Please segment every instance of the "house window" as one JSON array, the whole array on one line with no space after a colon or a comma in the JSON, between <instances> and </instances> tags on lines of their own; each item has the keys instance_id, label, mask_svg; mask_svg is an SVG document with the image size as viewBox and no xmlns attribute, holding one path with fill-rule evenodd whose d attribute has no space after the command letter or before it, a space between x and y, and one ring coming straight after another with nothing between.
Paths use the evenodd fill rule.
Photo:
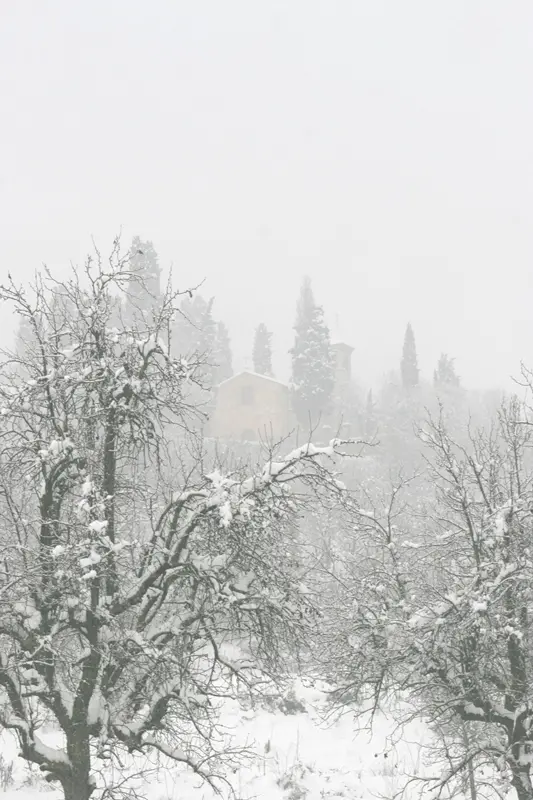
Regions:
<instances>
[{"instance_id":1,"label":"house window","mask_svg":"<svg viewBox=\"0 0 533 800\"><path fill-rule=\"evenodd\" d=\"M252 386L243 386L241 392L241 403L244 405L253 405L254 401L254 390Z\"/></svg>"}]
</instances>

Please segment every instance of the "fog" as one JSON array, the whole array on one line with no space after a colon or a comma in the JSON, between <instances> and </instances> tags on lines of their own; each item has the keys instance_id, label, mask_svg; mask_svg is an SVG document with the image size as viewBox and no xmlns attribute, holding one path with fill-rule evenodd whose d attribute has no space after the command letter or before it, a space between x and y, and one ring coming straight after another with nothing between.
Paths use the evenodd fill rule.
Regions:
<instances>
[{"instance_id":1,"label":"fog","mask_svg":"<svg viewBox=\"0 0 533 800\"><path fill-rule=\"evenodd\" d=\"M205 279L204 296L215 296L217 315L229 326L237 368L249 354L255 326L263 320L274 333L276 372L286 378L297 297L303 274L307 274L331 324L340 321L344 338L354 346L353 372L364 384L376 383L385 371L398 367L406 322L413 323L422 374L429 378L442 350L456 358L457 370L468 387L508 386L522 359L532 364L531 337L532 276L533 8L529 0L449 0L445 3L408 0L179 1L97 0L87 3L3 0L0 51L2 166L0 173L1 271L25 280L43 262L60 270L84 257L93 237L104 254L120 230L126 250L134 234L154 241L163 269L173 268L174 283L185 286ZM1 335L9 338L13 321L2 312Z\"/></svg>"},{"instance_id":2,"label":"fog","mask_svg":"<svg viewBox=\"0 0 533 800\"><path fill-rule=\"evenodd\" d=\"M487 800L533 800L533 92L533 2L526 0L0 0L0 614L0 792L9 800L164 800L369 798ZM26 288L40 269L28 302Z\"/></svg>"}]
</instances>

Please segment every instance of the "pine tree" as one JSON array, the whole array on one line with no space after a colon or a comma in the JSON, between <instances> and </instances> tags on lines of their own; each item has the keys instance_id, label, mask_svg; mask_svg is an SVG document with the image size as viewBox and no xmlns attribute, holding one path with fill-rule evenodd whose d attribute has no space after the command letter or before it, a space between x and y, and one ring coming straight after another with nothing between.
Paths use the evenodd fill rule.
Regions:
<instances>
[{"instance_id":1,"label":"pine tree","mask_svg":"<svg viewBox=\"0 0 533 800\"><path fill-rule=\"evenodd\" d=\"M442 353L439 359L437 367L433 374L435 388L448 387L458 387L460 384L460 380L455 370L454 359L449 358L447 354Z\"/></svg>"},{"instance_id":2,"label":"pine tree","mask_svg":"<svg viewBox=\"0 0 533 800\"><path fill-rule=\"evenodd\" d=\"M408 389L416 387L419 382L419 371L417 359L416 347L414 333L411 324L408 323L405 334L401 364L401 373L403 388Z\"/></svg>"},{"instance_id":3,"label":"pine tree","mask_svg":"<svg viewBox=\"0 0 533 800\"><path fill-rule=\"evenodd\" d=\"M254 338L253 349L253 368L256 373L272 377L273 376L272 363L272 350L271 345L272 333L267 330L265 323L260 323L256 329Z\"/></svg>"},{"instance_id":4,"label":"pine tree","mask_svg":"<svg viewBox=\"0 0 533 800\"><path fill-rule=\"evenodd\" d=\"M142 241L139 236L134 236L129 255L129 266L131 274L128 291L127 314L131 319L138 318L144 313L150 314L158 305L161 294L161 270L159 266L157 253L151 241Z\"/></svg>"},{"instance_id":5,"label":"pine tree","mask_svg":"<svg viewBox=\"0 0 533 800\"><path fill-rule=\"evenodd\" d=\"M222 322L218 322L216 326L216 331L213 355L214 373L213 379L215 384L219 384L233 375L232 354L229 333L226 325Z\"/></svg>"},{"instance_id":6,"label":"pine tree","mask_svg":"<svg viewBox=\"0 0 533 800\"><path fill-rule=\"evenodd\" d=\"M329 330L324 320L323 309L315 303L310 280L307 276L303 282L298 305L296 323L294 327L296 333L294 346L290 351L292 358L292 394L293 408L300 423L304 426L317 424L321 416L329 413L331 406L331 399L334 386L334 361L331 347Z\"/></svg>"}]
</instances>

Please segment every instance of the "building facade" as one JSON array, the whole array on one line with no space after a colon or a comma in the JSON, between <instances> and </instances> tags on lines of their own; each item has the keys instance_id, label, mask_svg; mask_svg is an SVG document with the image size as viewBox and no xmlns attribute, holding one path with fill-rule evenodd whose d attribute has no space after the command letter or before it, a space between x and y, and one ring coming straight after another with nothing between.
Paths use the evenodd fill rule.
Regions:
<instances>
[{"instance_id":1,"label":"building facade","mask_svg":"<svg viewBox=\"0 0 533 800\"><path fill-rule=\"evenodd\" d=\"M210 420L208 432L210 437L241 442L256 442L262 440L276 441L289 435L296 427L296 421L291 409L289 386L275 379L245 370L218 384L214 409ZM353 347L341 341L331 343L335 361L335 386L333 394L333 412L330 420L324 420L333 428L348 410L351 384L351 359Z\"/></svg>"},{"instance_id":2,"label":"building facade","mask_svg":"<svg viewBox=\"0 0 533 800\"><path fill-rule=\"evenodd\" d=\"M224 381L218 386L214 411L210 421L209 433L212 437L244 442L254 442L263 439L276 441L287 436L294 426L290 410L289 389L287 385L272 378L245 370Z\"/></svg>"}]
</instances>

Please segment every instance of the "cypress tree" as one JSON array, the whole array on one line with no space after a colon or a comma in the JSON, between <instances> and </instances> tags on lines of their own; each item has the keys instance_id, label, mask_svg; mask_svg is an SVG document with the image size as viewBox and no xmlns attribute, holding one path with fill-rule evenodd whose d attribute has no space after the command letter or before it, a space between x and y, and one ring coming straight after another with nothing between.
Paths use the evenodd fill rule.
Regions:
<instances>
[{"instance_id":1,"label":"cypress tree","mask_svg":"<svg viewBox=\"0 0 533 800\"><path fill-rule=\"evenodd\" d=\"M456 373L454 363L454 359L449 358L447 354L443 353L440 356L437 366L433 376L434 381L434 385L436 388L447 387L458 387L460 384L460 380Z\"/></svg>"},{"instance_id":2,"label":"cypress tree","mask_svg":"<svg viewBox=\"0 0 533 800\"><path fill-rule=\"evenodd\" d=\"M416 387L419 382L419 372L414 333L411 324L408 323L405 334L401 364L401 373L403 388L408 389Z\"/></svg>"},{"instance_id":3,"label":"cypress tree","mask_svg":"<svg viewBox=\"0 0 533 800\"><path fill-rule=\"evenodd\" d=\"M293 407L299 422L304 426L316 424L321 416L328 414L331 408L331 401L334 384L334 361L331 347L329 330L324 320L323 308L315 303L310 280L307 276L303 282L297 309L294 346L290 351L292 358L292 378L291 383Z\"/></svg>"},{"instance_id":4,"label":"cypress tree","mask_svg":"<svg viewBox=\"0 0 533 800\"><path fill-rule=\"evenodd\" d=\"M213 356L214 374L213 378L216 385L232 376L233 372L231 347L229 333L225 324L219 321L216 325L216 329Z\"/></svg>"},{"instance_id":5,"label":"cypress tree","mask_svg":"<svg viewBox=\"0 0 533 800\"><path fill-rule=\"evenodd\" d=\"M196 294L191 298L187 296L183 300L180 307L181 312L176 319L173 332L175 346L180 354L184 357L195 355L203 361L203 367L198 374L207 387L212 386L215 379L215 360L216 324L212 316L213 299L206 301L200 294Z\"/></svg>"},{"instance_id":6,"label":"cypress tree","mask_svg":"<svg viewBox=\"0 0 533 800\"><path fill-rule=\"evenodd\" d=\"M36 344L36 338L34 329L29 316L25 316L19 315L19 322L15 336L15 354L23 360Z\"/></svg>"},{"instance_id":7,"label":"cypress tree","mask_svg":"<svg viewBox=\"0 0 533 800\"><path fill-rule=\"evenodd\" d=\"M161 295L161 270L159 266L157 253L151 241L142 241L139 236L135 236L132 241L129 256L129 262L131 274L128 290L128 313L130 317L138 316L138 312L151 312L158 306Z\"/></svg>"},{"instance_id":8,"label":"cypress tree","mask_svg":"<svg viewBox=\"0 0 533 800\"><path fill-rule=\"evenodd\" d=\"M271 345L272 333L267 330L265 323L260 323L257 327L255 333L253 347L253 368L256 373L271 377L273 376L272 363L272 350Z\"/></svg>"},{"instance_id":9,"label":"cypress tree","mask_svg":"<svg viewBox=\"0 0 533 800\"><path fill-rule=\"evenodd\" d=\"M364 432L367 435L374 431L375 427L375 414L376 406L374 400L373 394L373 390L369 389L366 400Z\"/></svg>"}]
</instances>

